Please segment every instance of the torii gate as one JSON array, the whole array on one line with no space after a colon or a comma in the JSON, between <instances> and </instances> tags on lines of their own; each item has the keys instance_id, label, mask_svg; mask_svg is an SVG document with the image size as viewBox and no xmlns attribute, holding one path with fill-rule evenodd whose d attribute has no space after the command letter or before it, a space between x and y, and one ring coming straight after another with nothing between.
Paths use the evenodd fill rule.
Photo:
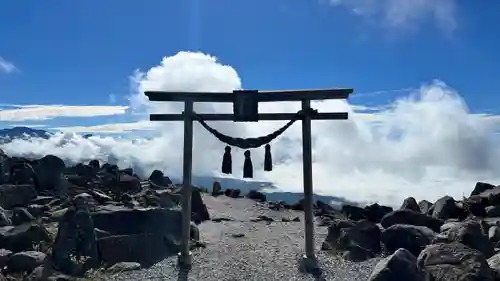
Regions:
<instances>
[{"instance_id":1,"label":"torii gate","mask_svg":"<svg viewBox=\"0 0 500 281\"><path fill-rule=\"evenodd\" d=\"M189 247L191 214L192 170L193 121L213 121L254 122L268 120L291 120L298 117L296 113L258 113L258 102L301 101L302 111L299 118L302 122L303 154L303 176L304 198L305 228L305 254L302 258L301 265L308 271L317 269L318 265L315 257L314 240L314 224L312 166L311 120L345 120L349 118L347 112L319 113L311 108L310 100L347 99L354 89L316 89L311 90L260 91L254 90L238 90L231 93L209 92L174 92L150 91L144 92L150 101L173 102L184 102L184 112L180 114L150 114L150 121L184 121L183 179L182 214L182 231L181 250L178 256L178 265L185 269L191 268L192 259ZM193 102L231 102L234 106L234 114L196 114L193 110Z\"/></svg>"}]
</instances>

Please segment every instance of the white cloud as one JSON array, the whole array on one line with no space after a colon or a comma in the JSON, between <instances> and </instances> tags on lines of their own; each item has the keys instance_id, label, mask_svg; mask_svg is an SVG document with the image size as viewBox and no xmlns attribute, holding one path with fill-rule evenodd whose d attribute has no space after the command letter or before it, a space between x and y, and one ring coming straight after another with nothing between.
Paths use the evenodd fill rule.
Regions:
<instances>
[{"instance_id":1,"label":"white cloud","mask_svg":"<svg viewBox=\"0 0 500 281\"><path fill-rule=\"evenodd\" d=\"M90 126L79 126L57 127L51 129L63 132L86 133L98 133L117 134L133 132L138 131L153 130L158 128L159 124L154 122L146 121L137 121L139 122L119 123L115 123L105 124Z\"/></svg>"},{"instance_id":2,"label":"white cloud","mask_svg":"<svg viewBox=\"0 0 500 281\"><path fill-rule=\"evenodd\" d=\"M390 104L375 113L355 113L347 102L334 100L313 104L320 111L348 111L351 119L344 121L314 121L313 128L314 190L318 193L338 196L359 201L377 201L395 206L400 205L404 197L413 196L419 199L434 200L446 194L457 197L470 192L476 181L500 182L498 175L500 151L496 134L498 127L497 117L470 114L465 103L454 89L440 81L433 81ZM181 122L157 122L158 137L149 139L141 138L129 139L94 136L86 140L71 133L59 134L48 140L15 141L2 147L7 153L15 155L30 153L34 155L54 154L73 161L96 159L107 160L110 155L119 159L119 165L132 166L146 172L156 168L172 176L181 176L182 162L183 127ZM164 58L159 65L144 73L137 72L134 81L136 94L130 97L131 105L137 113L145 115L152 112L182 112L182 103L150 104L141 92L144 90L229 91L236 88L242 88L241 80L233 68L223 65L214 58L203 54L182 52L170 57ZM272 143L273 157L275 164L272 172L264 174L262 166L264 149L251 150L256 179L273 181L283 190L300 192L302 188L301 125L296 123L281 137ZM195 174L219 174L224 145L196 124L194 132L193 168ZM209 122L223 133L236 137L246 137L266 135L286 122L263 122L256 124L224 122ZM299 109L299 103L265 103L259 108L263 112L293 112ZM195 104L197 112L230 112L232 105L214 104ZM242 150L233 149L234 176L240 179L244 159ZM117 131L116 127L110 130L109 125L101 131ZM135 128L141 127L136 124L128 126Z\"/></svg>"},{"instance_id":3,"label":"white cloud","mask_svg":"<svg viewBox=\"0 0 500 281\"><path fill-rule=\"evenodd\" d=\"M453 31L457 26L456 16L457 0L329 0L330 4L337 6L343 6L350 10L353 14L364 17L380 21L384 24L390 27L413 27L427 20L433 20L438 27L447 31Z\"/></svg>"},{"instance_id":4,"label":"white cloud","mask_svg":"<svg viewBox=\"0 0 500 281\"><path fill-rule=\"evenodd\" d=\"M8 121L13 122L29 120L46 120L61 117L84 117L107 116L125 114L129 106L80 106L58 105L27 105L21 106L11 105L18 108L13 109L0 109L0 121Z\"/></svg>"},{"instance_id":5,"label":"white cloud","mask_svg":"<svg viewBox=\"0 0 500 281\"><path fill-rule=\"evenodd\" d=\"M118 98L116 97L118 96L114 94L110 94L108 97L109 102L112 103L116 103Z\"/></svg>"},{"instance_id":6,"label":"white cloud","mask_svg":"<svg viewBox=\"0 0 500 281\"><path fill-rule=\"evenodd\" d=\"M0 73L2 72L7 73L11 73L17 70L16 66L13 63L6 60L2 57L0 55Z\"/></svg>"}]
</instances>

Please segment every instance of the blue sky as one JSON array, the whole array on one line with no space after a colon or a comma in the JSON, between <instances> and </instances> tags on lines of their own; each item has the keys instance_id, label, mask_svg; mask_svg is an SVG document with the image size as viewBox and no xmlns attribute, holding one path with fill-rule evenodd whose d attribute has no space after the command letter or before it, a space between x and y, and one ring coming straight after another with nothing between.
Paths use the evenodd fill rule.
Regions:
<instances>
[{"instance_id":1,"label":"blue sky","mask_svg":"<svg viewBox=\"0 0 500 281\"><path fill-rule=\"evenodd\" d=\"M99 1L95 0L51 1L0 1L0 103L8 105L94 105L102 108L59 108L43 120L12 119L5 111L0 126L23 124L43 124L49 127L77 126L136 121L131 114L122 114L129 103L126 97L131 94L130 79L136 69L147 71L160 63L163 57L176 55L180 51L198 51L215 56L224 64L232 66L237 72L245 89L270 89L352 87L359 93L415 88L434 79L440 79L459 92L473 112L498 113L500 78L500 35L500 1L464 1L356 0L352 1L330 0L263 0L241 1L161 0L139 1L115 0ZM390 102L403 93L395 91L371 96L353 97L352 103L370 105ZM96 109L103 115L112 112L112 116L89 117ZM19 109L12 106L4 106L3 110ZM39 107L32 115L48 109ZM76 117L55 118L58 114Z\"/></svg>"},{"instance_id":2,"label":"blue sky","mask_svg":"<svg viewBox=\"0 0 500 281\"><path fill-rule=\"evenodd\" d=\"M345 103L334 101L314 104L319 111L356 110L345 122L314 122L312 130L315 192L343 197L358 202L372 201L399 206L407 196L433 201L445 194L458 198L469 193L478 180L499 184L500 97L497 93L500 88L500 1L418 0L152 0L139 1L119 0L11 0L0 1L0 128L15 125L40 126L45 129L106 134L114 132L126 139L96 137L85 140L71 134L55 136L48 140L17 141L1 146L10 155L45 155L49 153L77 162L95 159L106 161L110 155L117 157L123 167L140 167L144 170L160 169L169 175L181 175L183 127L181 123L148 123L146 113L159 109L144 100L143 89L225 91L242 87L248 89L276 89L353 87L357 95L351 96L349 108ZM274 183L285 191L302 191L302 137L300 126L294 126L272 144L274 158L277 162L271 173L262 173L263 154L256 149L252 153L256 178ZM193 173L199 175L214 175L219 172L223 145L198 126L195 130ZM213 126L232 137L265 136L280 126L275 122L263 122L258 124L214 122ZM299 107L281 103L261 105L260 110L294 112ZM234 178L242 175L243 154L233 150ZM201 108L212 113L229 109L220 105ZM162 105L161 110L181 110L181 105ZM411 93L420 93L420 99L403 99ZM472 114L466 110L456 92L465 100ZM141 138L148 133L162 135L147 139ZM372 113L362 112L363 106L372 109Z\"/></svg>"}]
</instances>

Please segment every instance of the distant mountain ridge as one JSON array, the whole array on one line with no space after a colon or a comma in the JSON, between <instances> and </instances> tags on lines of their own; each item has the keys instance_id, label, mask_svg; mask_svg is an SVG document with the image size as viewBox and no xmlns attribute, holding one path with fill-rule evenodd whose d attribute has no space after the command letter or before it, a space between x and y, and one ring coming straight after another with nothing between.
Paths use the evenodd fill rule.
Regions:
<instances>
[{"instance_id":1,"label":"distant mountain ridge","mask_svg":"<svg viewBox=\"0 0 500 281\"><path fill-rule=\"evenodd\" d=\"M0 138L3 142L8 141L10 141L14 139L22 139L31 137L35 137L47 139L53 134L49 132L44 130L30 128L28 127L24 127L18 126L20 127L16 127L0 129Z\"/></svg>"}]
</instances>

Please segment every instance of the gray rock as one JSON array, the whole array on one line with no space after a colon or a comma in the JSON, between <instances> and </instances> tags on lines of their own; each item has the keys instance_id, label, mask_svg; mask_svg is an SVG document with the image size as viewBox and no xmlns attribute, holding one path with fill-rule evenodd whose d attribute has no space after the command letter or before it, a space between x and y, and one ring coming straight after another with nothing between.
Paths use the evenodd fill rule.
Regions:
<instances>
[{"instance_id":1,"label":"gray rock","mask_svg":"<svg viewBox=\"0 0 500 281\"><path fill-rule=\"evenodd\" d=\"M491 184L482 182L477 182L474 189L473 190L470 195L471 196L472 196L478 195L488 190L490 190L495 188L495 186Z\"/></svg>"},{"instance_id":2,"label":"gray rock","mask_svg":"<svg viewBox=\"0 0 500 281\"><path fill-rule=\"evenodd\" d=\"M382 231L382 241L387 252L392 253L397 250L401 248L405 249L412 253L413 255L418 256L425 247L430 244L436 235L434 231L424 226L402 225L394 225Z\"/></svg>"},{"instance_id":3,"label":"gray rock","mask_svg":"<svg viewBox=\"0 0 500 281\"><path fill-rule=\"evenodd\" d=\"M487 262L489 266L493 271L496 279L500 279L500 253L494 255L487 260Z\"/></svg>"},{"instance_id":4,"label":"gray rock","mask_svg":"<svg viewBox=\"0 0 500 281\"><path fill-rule=\"evenodd\" d=\"M393 211L393 208L391 207L380 205L376 203L373 204L365 206L364 211L364 216L365 214L367 220L374 222L379 223L384 216L389 213Z\"/></svg>"},{"instance_id":5,"label":"gray rock","mask_svg":"<svg viewBox=\"0 0 500 281\"><path fill-rule=\"evenodd\" d=\"M391 255L385 258L378 263L374 269L368 280L369 281L398 281L402 280L407 281L424 281L424 277L422 272L418 270L416 263L417 263L417 258L411 253L405 249L398 249Z\"/></svg>"},{"instance_id":6,"label":"gray rock","mask_svg":"<svg viewBox=\"0 0 500 281\"><path fill-rule=\"evenodd\" d=\"M488 217L499 217L500 215L500 205L495 205L497 206L488 206L485 208L487 216Z\"/></svg>"},{"instance_id":7,"label":"gray rock","mask_svg":"<svg viewBox=\"0 0 500 281\"><path fill-rule=\"evenodd\" d=\"M452 226L442 234L439 238L439 242L458 242L477 250L484 254L487 258L491 257L494 253L494 248L488 237L483 233L481 225L476 221L470 220L468 221L461 222Z\"/></svg>"},{"instance_id":8,"label":"gray rock","mask_svg":"<svg viewBox=\"0 0 500 281\"><path fill-rule=\"evenodd\" d=\"M97 239L97 243L101 259L104 263L113 264L123 262L137 262L145 266L149 266L154 264L168 256L174 255L179 252L180 248L179 247L180 240L176 240L172 237L164 236L158 233L136 233L138 234L116 235L110 236Z\"/></svg>"},{"instance_id":9,"label":"gray rock","mask_svg":"<svg viewBox=\"0 0 500 281\"><path fill-rule=\"evenodd\" d=\"M250 190L246 196L247 198L258 201L263 202L267 200L267 199L266 195L259 191L255 190Z\"/></svg>"},{"instance_id":10,"label":"gray rock","mask_svg":"<svg viewBox=\"0 0 500 281\"><path fill-rule=\"evenodd\" d=\"M0 227L7 226L11 225L12 223L11 221L4 210L0 207Z\"/></svg>"},{"instance_id":11,"label":"gray rock","mask_svg":"<svg viewBox=\"0 0 500 281\"><path fill-rule=\"evenodd\" d=\"M460 210L457 206L455 201L452 197L448 196L444 196L436 201L434 205L433 204L434 208L432 215L434 217L440 219L446 220L452 218L458 218L460 215Z\"/></svg>"},{"instance_id":12,"label":"gray rock","mask_svg":"<svg viewBox=\"0 0 500 281\"><path fill-rule=\"evenodd\" d=\"M486 259L482 253L457 242L451 243L442 243L430 245L422 251L417 260L418 269L425 272L426 276L426 280L441 281L494 281L493 272L488 265Z\"/></svg>"},{"instance_id":13,"label":"gray rock","mask_svg":"<svg viewBox=\"0 0 500 281\"><path fill-rule=\"evenodd\" d=\"M95 228L108 232L113 235L123 235L150 232L148 233L162 233L172 235L175 237L180 237L180 228L171 226L181 224L181 211L177 209L149 208L139 208L131 209L123 207L111 205L98 206L99 207L91 213L92 220Z\"/></svg>"},{"instance_id":14,"label":"gray rock","mask_svg":"<svg viewBox=\"0 0 500 281\"><path fill-rule=\"evenodd\" d=\"M47 230L43 226L33 223L29 223L16 226L8 226L0 227L0 248L8 249L14 252L29 250L33 250L33 246L43 241L46 242L51 242L51 238Z\"/></svg>"},{"instance_id":15,"label":"gray rock","mask_svg":"<svg viewBox=\"0 0 500 281\"><path fill-rule=\"evenodd\" d=\"M86 207L77 203L74 207L70 207L59 223L58 228L57 236L53 245L52 254L54 268L64 273L74 275L82 275L89 269L97 267L100 261L98 255L96 236L93 223L89 213ZM71 257L72 253L78 259L81 257L87 257L82 263L75 263Z\"/></svg>"},{"instance_id":16,"label":"gray rock","mask_svg":"<svg viewBox=\"0 0 500 281\"><path fill-rule=\"evenodd\" d=\"M0 249L0 268L4 268L7 264L8 259L9 259L13 252L5 249Z\"/></svg>"},{"instance_id":17,"label":"gray rock","mask_svg":"<svg viewBox=\"0 0 500 281\"><path fill-rule=\"evenodd\" d=\"M30 273L37 267L43 263L46 257L46 254L36 251L27 251L23 252L16 253L11 255L7 262L7 266L10 272L25 272Z\"/></svg>"},{"instance_id":18,"label":"gray rock","mask_svg":"<svg viewBox=\"0 0 500 281\"><path fill-rule=\"evenodd\" d=\"M495 243L500 242L500 226L492 226L491 228L490 226L488 233L488 237L490 242Z\"/></svg>"},{"instance_id":19,"label":"gray rock","mask_svg":"<svg viewBox=\"0 0 500 281\"><path fill-rule=\"evenodd\" d=\"M374 223L364 220L357 222L338 220L328 227L328 234L323 243L322 248L324 250L351 251L346 256L350 260L357 260L355 261L364 260L373 257L381 251L380 244L380 238L381 236L379 227Z\"/></svg>"},{"instance_id":20,"label":"gray rock","mask_svg":"<svg viewBox=\"0 0 500 281\"><path fill-rule=\"evenodd\" d=\"M418 203L420 211L424 214L431 215L433 211L433 204L430 202L426 200L423 200Z\"/></svg>"},{"instance_id":21,"label":"gray rock","mask_svg":"<svg viewBox=\"0 0 500 281\"><path fill-rule=\"evenodd\" d=\"M170 179L170 178L164 176L163 172L162 172L158 170L154 170L151 174L149 178L149 181L153 183L154 189L162 189L167 187L172 184L172 181Z\"/></svg>"},{"instance_id":22,"label":"gray rock","mask_svg":"<svg viewBox=\"0 0 500 281\"><path fill-rule=\"evenodd\" d=\"M28 212L26 208L22 207L16 207L18 208L14 208L11 220L13 225L20 225L25 223L29 223L35 221L35 218Z\"/></svg>"},{"instance_id":23,"label":"gray rock","mask_svg":"<svg viewBox=\"0 0 500 281\"><path fill-rule=\"evenodd\" d=\"M28 205L31 201L37 197L37 193L33 185L26 185L28 184L18 185L5 184L0 186L0 207L9 209L15 206L24 206Z\"/></svg>"},{"instance_id":24,"label":"gray rock","mask_svg":"<svg viewBox=\"0 0 500 281\"><path fill-rule=\"evenodd\" d=\"M35 268L31 273L28 278L29 281L76 281L77 279L78 278L62 273L56 271L49 266L46 266L44 262L44 265L41 265Z\"/></svg>"},{"instance_id":25,"label":"gray rock","mask_svg":"<svg viewBox=\"0 0 500 281\"><path fill-rule=\"evenodd\" d=\"M421 212L419 205L418 206L417 202L414 197L409 197L405 199L400 209L406 209L418 212Z\"/></svg>"},{"instance_id":26,"label":"gray rock","mask_svg":"<svg viewBox=\"0 0 500 281\"><path fill-rule=\"evenodd\" d=\"M487 206L492 206L499 205L500 203L500 187L496 186L498 187L496 187L489 189L486 190L477 195Z\"/></svg>"},{"instance_id":27,"label":"gray rock","mask_svg":"<svg viewBox=\"0 0 500 281\"><path fill-rule=\"evenodd\" d=\"M440 227L444 224L443 220L429 216L428 215L409 210L396 210L392 212L385 215L381 221L381 225L385 228L389 227L396 224L404 224L420 226L425 226L437 232L440 232Z\"/></svg>"},{"instance_id":28,"label":"gray rock","mask_svg":"<svg viewBox=\"0 0 500 281\"><path fill-rule=\"evenodd\" d=\"M117 263L108 268L107 271L111 273L118 273L128 271L137 270L141 268L141 264L140 264L136 262L119 262L121 263Z\"/></svg>"}]
</instances>

